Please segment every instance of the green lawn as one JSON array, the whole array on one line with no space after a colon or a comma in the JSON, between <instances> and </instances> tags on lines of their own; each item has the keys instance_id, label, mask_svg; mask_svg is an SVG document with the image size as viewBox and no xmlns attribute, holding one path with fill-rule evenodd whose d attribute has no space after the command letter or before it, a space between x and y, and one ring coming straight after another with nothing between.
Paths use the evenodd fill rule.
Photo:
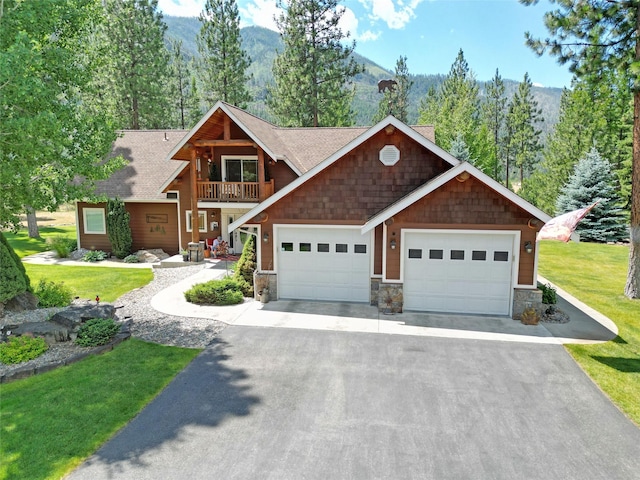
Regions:
<instances>
[{"instance_id":1,"label":"green lawn","mask_svg":"<svg viewBox=\"0 0 640 480\"><path fill-rule=\"evenodd\" d=\"M162 346L132 339L123 343L107 354L90 357L78 363L43 374L0 386L1 407L0 412L0 479L41 479L60 478L78 465L133 418L151 400L198 354L200 350Z\"/></svg>"},{"instance_id":2,"label":"green lawn","mask_svg":"<svg viewBox=\"0 0 640 480\"><path fill-rule=\"evenodd\" d=\"M567 345L567 349L581 366L600 387L636 424L640 424L640 300L630 300L623 295L628 265L629 248L625 246L584 243L567 243L543 241L540 245L539 270L541 275L614 321L620 331L618 337L612 341L602 344L590 345Z\"/></svg>"},{"instance_id":3,"label":"green lawn","mask_svg":"<svg viewBox=\"0 0 640 480\"><path fill-rule=\"evenodd\" d=\"M45 240L49 237L63 236L74 240L76 236L76 226L68 226L44 227L39 228L40 238L29 238L26 228L20 230L15 234L7 231L2 232L16 253L20 258L37 253L49 250Z\"/></svg>"}]
</instances>

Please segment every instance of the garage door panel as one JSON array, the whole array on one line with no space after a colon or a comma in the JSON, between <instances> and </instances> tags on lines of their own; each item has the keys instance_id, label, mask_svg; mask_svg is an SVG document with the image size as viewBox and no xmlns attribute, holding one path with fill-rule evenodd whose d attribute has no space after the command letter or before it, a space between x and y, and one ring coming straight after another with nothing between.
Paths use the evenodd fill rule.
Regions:
<instances>
[{"instance_id":1,"label":"garage door panel","mask_svg":"<svg viewBox=\"0 0 640 480\"><path fill-rule=\"evenodd\" d=\"M338 301L347 301L368 302L370 294L370 235L362 236L359 229L287 227L279 227L278 232L279 247L292 244L292 251L278 251L278 266L279 296L283 298ZM301 251L300 244L310 251ZM358 251L366 253L356 253L356 245L359 245Z\"/></svg>"},{"instance_id":2,"label":"garage door panel","mask_svg":"<svg viewBox=\"0 0 640 480\"><path fill-rule=\"evenodd\" d=\"M461 233L407 232L405 236L404 267L405 310L416 310L469 313L508 314L510 310L512 266L513 235L509 234ZM408 249L412 249L411 256Z\"/></svg>"}]
</instances>

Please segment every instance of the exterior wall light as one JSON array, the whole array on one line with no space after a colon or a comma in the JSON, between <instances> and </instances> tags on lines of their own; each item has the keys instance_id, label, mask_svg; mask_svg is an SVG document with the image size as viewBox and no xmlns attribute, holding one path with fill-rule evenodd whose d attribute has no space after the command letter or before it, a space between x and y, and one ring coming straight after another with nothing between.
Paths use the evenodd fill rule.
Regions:
<instances>
[{"instance_id":1,"label":"exterior wall light","mask_svg":"<svg viewBox=\"0 0 640 480\"><path fill-rule=\"evenodd\" d=\"M263 235L263 242L267 243L269 240L269 233L265 232Z\"/></svg>"},{"instance_id":2,"label":"exterior wall light","mask_svg":"<svg viewBox=\"0 0 640 480\"><path fill-rule=\"evenodd\" d=\"M531 242L530 241L526 241L524 245L524 249L526 253L531 254L533 251L533 247Z\"/></svg>"},{"instance_id":3,"label":"exterior wall light","mask_svg":"<svg viewBox=\"0 0 640 480\"><path fill-rule=\"evenodd\" d=\"M394 239L393 238L390 242L390 247L391 249L395 249L396 247L396 240Z\"/></svg>"}]
</instances>

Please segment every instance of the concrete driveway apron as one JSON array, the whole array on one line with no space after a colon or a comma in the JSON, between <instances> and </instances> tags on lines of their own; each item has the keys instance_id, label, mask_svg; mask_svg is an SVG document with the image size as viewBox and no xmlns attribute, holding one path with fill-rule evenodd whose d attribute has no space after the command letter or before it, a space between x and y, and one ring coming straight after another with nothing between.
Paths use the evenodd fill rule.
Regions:
<instances>
[{"instance_id":1,"label":"concrete driveway apron","mask_svg":"<svg viewBox=\"0 0 640 480\"><path fill-rule=\"evenodd\" d=\"M582 479L640 479L640 430L615 408L559 345L467 339L239 326L230 326L124 429L67 478L72 479L309 479Z\"/></svg>"}]
</instances>

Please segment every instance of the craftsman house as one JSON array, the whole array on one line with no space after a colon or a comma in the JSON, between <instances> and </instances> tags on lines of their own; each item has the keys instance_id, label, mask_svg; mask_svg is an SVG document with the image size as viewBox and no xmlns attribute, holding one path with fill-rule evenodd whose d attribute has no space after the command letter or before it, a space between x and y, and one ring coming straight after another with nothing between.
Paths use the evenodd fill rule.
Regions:
<instances>
[{"instance_id":1,"label":"craftsman house","mask_svg":"<svg viewBox=\"0 0 640 480\"><path fill-rule=\"evenodd\" d=\"M122 154L131 163L99 186L98 193L124 200L131 215L134 249L161 248L170 253L221 235L237 253L249 234L256 237L259 270L268 280L272 298L365 302L409 310L509 315L520 309L535 290L537 261L536 233L550 217L466 162L461 162L434 144L433 127L407 125L390 116L372 127L334 128L280 128L235 107L218 102L191 131L127 131L114 144L112 155ZM105 230L105 204L78 203L78 238L81 247L111 250Z\"/></svg>"}]
</instances>

